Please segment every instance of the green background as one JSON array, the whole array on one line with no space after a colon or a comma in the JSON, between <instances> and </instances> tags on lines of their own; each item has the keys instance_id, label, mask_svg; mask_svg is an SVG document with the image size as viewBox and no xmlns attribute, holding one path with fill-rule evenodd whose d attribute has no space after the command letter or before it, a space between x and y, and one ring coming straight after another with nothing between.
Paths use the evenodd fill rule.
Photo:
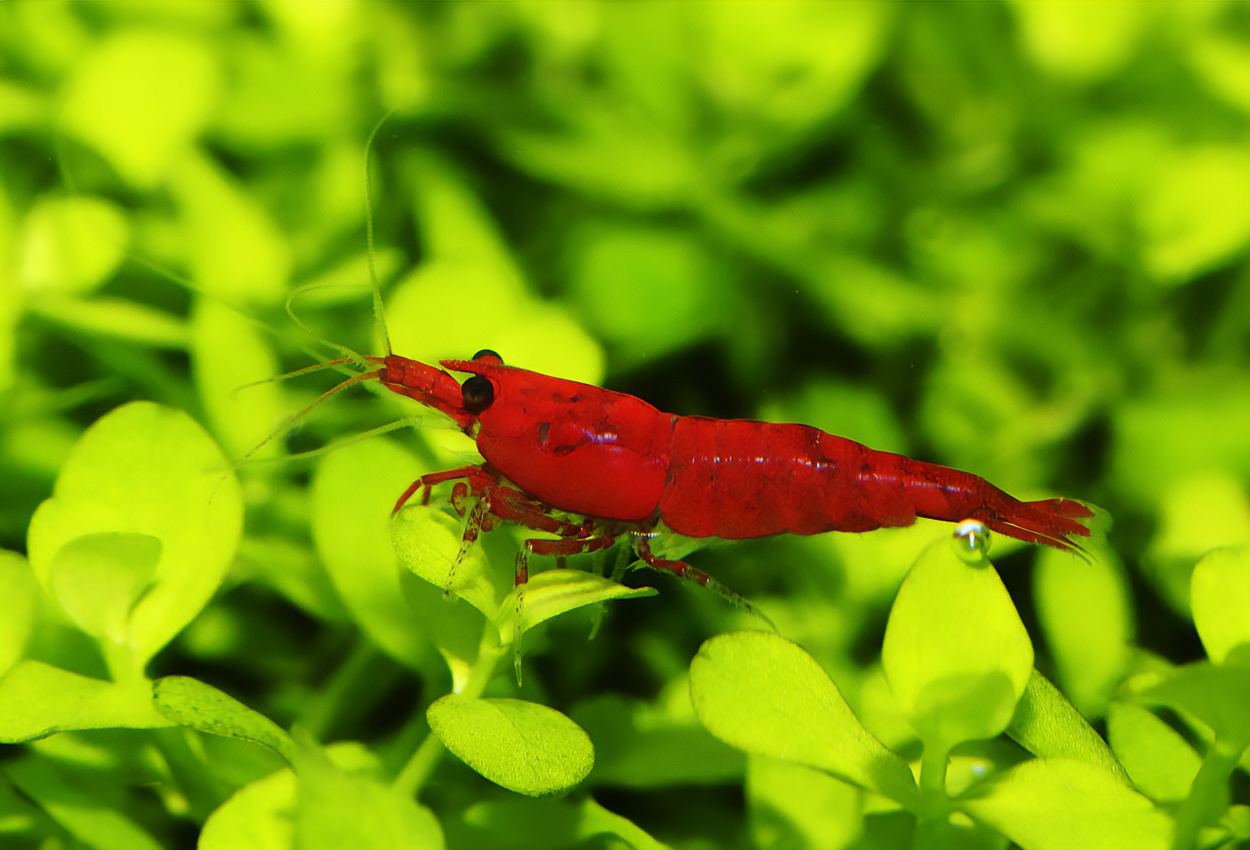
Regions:
<instances>
[{"instance_id":1,"label":"green background","mask_svg":"<svg viewBox=\"0 0 1250 850\"><path fill-rule=\"evenodd\" d=\"M188 411L237 460L332 384L323 375L238 389L336 354L316 339L382 354L367 286L365 142L380 117L393 110L371 149L374 247L394 352L427 362L493 347L514 365L631 392L672 413L804 422L876 447L969 470L1026 499L1061 495L1093 502L1115 518L1097 582L1074 567L1032 575L1033 550L996 538L993 555L1034 639L1038 665L1092 721L1103 718L1117 682L1144 656L1182 664L1203 656L1188 615L1189 571L1209 548L1250 542L1250 7L1237 2L706 3L3 2L0 6L0 480L0 545L24 554L29 521L84 428L120 403L143 398ZM281 460L416 413L416 404L354 390L316 409L290 437L269 442L238 468L248 509L241 551L213 604L154 661L154 672L197 675L285 726L402 751L414 708L441 695L402 620L363 627L324 566L337 547L390 545L349 519L365 505L381 515L414 472L472 462L469 442L435 420L308 460ZM716 598L659 575L632 574L661 595L612 605L593 642L588 618L557 622L528 645L526 696L570 714L589 730L600 754L589 787L597 800L667 843L684 846L768 844L731 751L691 737L650 762L611 750L618 725L686 728L686 668L703 639L748 621ZM750 599L821 661L870 728L891 746L908 741L884 708L878 655L885 613L906 569L942 526L730 544L693 553L691 562ZM196 817L142 793L118 804L169 843L194 841ZM432 806L444 816L506 793L450 764ZM357 452L397 452L394 477L354 491L328 485ZM507 566L515 535L503 530L487 550ZM570 564L601 569L611 556Z\"/></svg>"}]
</instances>

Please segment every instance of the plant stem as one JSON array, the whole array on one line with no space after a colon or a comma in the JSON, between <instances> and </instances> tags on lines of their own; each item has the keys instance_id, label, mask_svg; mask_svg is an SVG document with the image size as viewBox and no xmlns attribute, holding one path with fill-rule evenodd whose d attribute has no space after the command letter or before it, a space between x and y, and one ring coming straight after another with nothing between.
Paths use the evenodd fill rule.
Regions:
<instances>
[{"instance_id":1,"label":"plant stem","mask_svg":"<svg viewBox=\"0 0 1250 850\"><path fill-rule=\"evenodd\" d=\"M942 800L946 800L946 776L949 759L949 750L940 749L926 745L922 758L920 780L920 788L924 796Z\"/></svg>"},{"instance_id":2,"label":"plant stem","mask_svg":"<svg viewBox=\"0 0 1250 850\"><path fill-rule=\"evenodd\" d=\"M439 738L428 732L425 738L392 783L392 787L405 796L415 797L436 766L445 750Z\"/></svg>"},{"instance_id":3,"label":"plant stem","mask_svg":"<svg viewBox=\"0 0 1250 850\"><path fill-rule=\"evenodd\" d=\"M946 776L949 759L949 747L933 747L926 743L922 758L920 778L920 801L915 813L917 819L912 845L917 850L931 850L947 846L949 839L949 828L950 802L946 792Z\"/></svg>"},{"instance_id":4,"label":"plant stem","mask_svg":"<svg viewBox=\"0 0 1250 850\"><path fill-rule=\"evenodd\" d=\"M356 686L366 674L378 654L369 641L360 639L344 663L339 666L328 683L317 691L301 714L299 721L314 739L321 740L348 694L356 694Z\"/></svg>"},{"instance_id":5,"label":"plant stem","mask_svg":"<svg viewBox=\"0 0 1250 850\"><path fill-rule=\"evenodd\" d=\"M1189 795L1182 803L1176 814L1176 826L1172 846L1173 850L1191 850L1195 845L1200 828L1216 820L1228 804L1228 781L1241 755L1241 751L1217 739L1208 751L1201 767L1192 784Z\"/></svg>"},{"instance_id":6,"label":"plant stem","mask_svg":"<svg viewBox=\"0 0 1250 850\"><path fill-rule=\"evenodd\" d=\"M107 637L100 641L99 645L112 681L119 684L132 683L144 679L143 665L136 662L129 643Z\"/></svg>"}]
</instances>

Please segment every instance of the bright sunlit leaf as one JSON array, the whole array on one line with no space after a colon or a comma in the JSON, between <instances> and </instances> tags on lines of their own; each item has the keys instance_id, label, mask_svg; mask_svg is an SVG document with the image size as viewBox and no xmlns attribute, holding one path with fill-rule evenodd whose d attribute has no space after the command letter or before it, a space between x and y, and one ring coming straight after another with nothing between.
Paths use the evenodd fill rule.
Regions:
<instances>
[{"instance_id":1,"label":"bright sunlit leaf","mask_svg":"<svg viewBox=\"0 0 1250 850\"><path fill-rule=\"evenodd\" d=\"M594 763L594 748L584 731L563 714L541 705L514 699L472 699L453 694L436 701L427 712L431 729L451 752L486 778L510 790L530 796L540 796L565 791L584 779Z\"/></svg>"}]
</instances>

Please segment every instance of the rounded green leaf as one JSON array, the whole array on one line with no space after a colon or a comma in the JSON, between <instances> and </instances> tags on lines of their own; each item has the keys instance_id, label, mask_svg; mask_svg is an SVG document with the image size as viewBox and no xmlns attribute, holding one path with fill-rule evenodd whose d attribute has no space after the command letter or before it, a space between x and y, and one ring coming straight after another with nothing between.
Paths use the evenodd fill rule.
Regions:
<instances>
[{"instance_id":1,"label":"rounded green leaf","mask_svg":"<svg viewBox=\"0 0 1250 850\"><path fill-rule=\"evenodd\" d=\"M77 197L47 199L38 204L28 216L21 260L21 275L23 283L32 289L53 289L83 294L92 291L112 273L124 255L129 237L129 224L115 205L97 198Z\"/></svg>"},{"instance_id":2,"label":"rounded green leaf","mask_svg":"<svg viewBox=\"0 0 1250 850\"><path fill-rule=\"evenodd\" d=\"M373 778L340 768L321 751L304 748L298 753L295 767L298 780L293 846L307 850L441 850L445 845L441 826L432 812L406 794Z\"/></svg>"},{"instance_id":3,"label":"rounded green leaf","mask_svg":"<svg viewBox=\"0 0 1250 850\"><path fill-rule=\"evenodd\" d=\"M71 836L70 842L79 846L94 848L126 848L130 850L160 850L162 844L125 813L103 804L98 794L85 789L81 777L69 776L57 769L54 762L48 759L25 758L6 765L6 777Z\"/></svg>"},{"instance_id":4,"label":"rounded green leaf","mask_svg":"<svg viewBox=\"0 0 1250 850\"><path fill-rule=\"evenodd\" d=\"M16 553L0 549L0 599L3 599L4 616L0 617L0 678L24 655L35 624L38 608L39 588L26 559Z\"/></svg>"},{"instance_id":5,"label":"rounded green leaf","mask_svg":"<svg viewBox=\"0 0 1250 850\"><path fill-rule=\"evenodd\" d=\"M988 825L1028 850L1069 850L1076 847L1092 850L1163 850L1171 844L1172 819L1110 773L1085 762L1056 759L1035 759L1021 764L972 787L956 804L964 813Z\"/></svg>"},{"instance_id":6,"label":"rounded green leaf","mask_svg":"<svg viewBox=\"0 0 1250 850\"><path fill-rule=\"evenodd\" d=\"M75 296L50 293L29 304L30 308L50 321L74 332L94 337L114 338L151 347L177 349L185 348L187 340L186 327L181 319L165 311L130 300L99 295L86 299Z\"/></svg>"},{"instance_id":7,"label":"rounded green leaf","mask_svg":"<svg viewBox=\"0 0 1250 850\"><path fill-rule=\"evenodd\" d=\"M522 631L530 629L548 619L578 608L613 599L637 598L656 595L656 591L649 587L631 588L618 584L603 576L578 570L564 569L552 569L531 576L524 587L522 613ZM506 605L500 612L502 620L511 612Z\"/></svg>"},{"instance_id":8,"label":"rounded green leaf","mask_svg":"<svg viewBox=\"0 0 1250 850\"><path fill-rule=\"evenodd\" d=\"M579 303L580 313L598 334L625 350L625 357L642 359L685 347L712 333L732 309L721 299L711 297L724 274L698 242L669 227L591 224L576 233L570 295Z\"/></svg>"},{"instance_id":9,"label":"rounded green leaf","mask_svg":"<svg viewBox=\"0 0 1250 850\"><path fill-rule=\"evenodd\" d=\"M291 247L268 211L215 160L205 156L190 155L180 159L171 171L171 190L185 218L188 232L192 234L188 245L196 284L230 302L268 303L282 298L293 264Z\"/></svg>"},{"instance_id":10,"label":"rounded green leaf","mask_svg":"<svg viewBox=\"0 0 1250 850\"><path fill-rule=\"evenodd\" d=\"M441 358L467 358L486 345L498 351L506 362L559 378L594 383L603 375L603 354L598 345L563 308L532 299L514 273L480 261L449 261L436 259L421 266L397 285L387 298L387 313L394 349L405 356L431 364ZM463 321L465 300L475 305L472 322Z\"/></svg>"},{"instance_id":11,"label":"rounded green leaf","mask_svg":"<svg viewBox=\"0 0 1250 850\"><path fill-rule=\"evenodd\" d=\"M62 115L63 127L104 154L121 176L137 187L150 188L159 182L168 168L190 145L208 121L220 81L214 56L202 43L167 32L129 28L108 37L77 65L65 98Z\"/></svg>"},{"instance_id":12,"label":"rounded green leaf","mask_svg":"<svg viewBox=\"0 0 1250 850\"><path fill-rule=\"evenodd\" d=\"M1223 662L1233 648L1241 644L1250 643L1250 546L1218 548L1205 556L1197 563L1191 578L1191 606L1195 624L1211 661L1218 664Z\"/></svg>"},{"instance_id":13,"label":"rounded green leaf","mask_svg":"<svg viewBox=\"0 0 1250 850\"><path fill-rule=\"evenodd\" d=\"M705 642L691 664L691 697L699 719L716 737L746 752L788 760L825 770L850 782L904 803L915 796L915 784L908 766L863 727L825 671L800 647L770 632L748 631L719 635Z\"/></svg>"},{"instance_id":14,"label":"rounded green leaf","mask_svg":"<svg viewBox=\"0 0 1250 850\"><path fill-rule=\"evenodd\" d=\"M185 413L144 401L121 406L99 420L83 434L58 475L53 497L40 504L30 525L28 540L31 567L44 588L54 594L54 560L65 544L85 535L123 532L130 535L146 535L160 541L160 553L150 584L129 615L129 650L134 661L141 666L187 624L213 596L235 554L242 523L242 503L239 485L225 457L201 426Z\"/></svg>"},{"instance_id":15,"label":"rounded green leaf","mask_svg":"<svg viewBox=\"0 0 1250 850\"><path fill-rule=\"evenodd\" d=\"M1085 761L1114 774L1126 784L1130 784L1128 776L1104 740L1050 681L1034 670L1031 675L1024 694L1020 700L1006 734L1035 756L1046 758L1061 758Z\"/></svg>"},{"instance_id":16,"label":"rounded green leaf","mask_svg":"<svg viewBox=\"0 0 1250 850\"><path fill-rule=\"evenodd\" d=\"M1064 692L1086 717L1102 717L1129 664L1133 631L1132 605L1126 578L1111 552L1104 550L1092 561L1081 560L1048 546L1039 555L1033 574L1035 605L1057 668L1059 680Z\"/></svg>"},{"instance_id":17,"label":"rounded green leaf","mask_svg":"<svg viewBox=\"0 0 1250 850\"><path fill-rule=\"evenodd\" d=\"M1238 751L1250 746L1250 713L1246 710L1250 703L1250 667L1235 664L1215 665L1208 662L1201 662L1176 669L1168 678L1133 696L1137 701L1151 705L1163 705L1194 716L1212 728L1218 741Z\"/></svg>"},{"instance_id":18,"label":"rounded green leaf","mask_svg":"<svg viewBox=\"0 0 1250 850\"><path fill-rule=\"evenodd\" d=\"M1131 777L1134 786L1155 801L1179 802L1188 797L1203 760L1189 743L1175 730L1145 707L1129 702L1114 701L1110 706L1107 721L1108 738L1117 756Z\"/></svg>"},{"instance_id":19,"label":"rounded green leaf","mask_svg":"<svg viewBox=\"0 0 1250 850\"><path fill-rule=\"evenodd\" d=\"M94 637L124 643L127 622L132 606L150 583L161 553L161 540L150 535L107 532L80 536L63 546L54 557L51 572L52 591L65 610L80 628Z\"/></svg>"},{"instance_id":20,"label":"rounded green leaf","mask_svg":"<svg viewBox=\"0 0 1250 850\"><path fill-rule=\"evenodd\" d=\"M1145 239L1145 258L1149 269L1166 282L1184 281L1243 250L1250 239L1250 165L1240 145L1199 147L1180 150L1156 172L1140 211L1140 223Z\"/></svg>"},{"instance_id":21,"label":"rounded green leaf","mask_svg":"<svg viewBox=\"0 0 1250 850\"><path fill-rule=\"evenodd\" d=\"M194 381L212 427L232 456L268 457L280 452L281 440L270 439L258 449L260 443L273 435L275 423L281 422L287 410L279 385L269 380L281 370L268 343L259 332L255 323L241 313L206 297L197 301L190 324L190 348Z\"/></svg>"},{"instance_id":22,"label":"rounded green leaf","mask_svg":"<svg viewBox=\"0 0 1250 850\"><path fill-rule=\"evenodd\" d=\"M0 682L0 743L20 743L64 731L91 729L121 728L144 729L171 726L172 722L157 712L153 704L150 682L138 677L118 683L87 677L38 661L28 659L18 662Z\"/></svg>"},{"instance_id":23,"label":"rounded green leaf","mask_svg":"<svg viewBox=\"0 0 1250 850\"><path fill-rule=\"evenodd\" d=\"M402 564L418 576L441 590L449 591L468 602L492 620L499 614L503 593L495 583L480 542L469 547L459 562L455 563L461 549L465 521L432 506L411 505L399 513L391 520L391 536L394 549Z\"/></svg>"},{"instance_id":24,"label":"rounded green leaf","mask_svg":"<svg viewBox=\"0 0 1250 850\"><path fill-rule=\"evenodd\" d=\"M863 794L856 788L827 774L795 763L753 755L748 762L746 789L752 835L756 847L810 847L849 848L862 831Z\"/></svg>"},{"instance_id":25,"label":"rounded green leaf","mask_svg":"<svg viewBox=\"0 0 1250 850\"><path fill-rule=\"evenodd\" d=\"M296 797L296 778L289 769L284 769L249 784L240 789L212 813L205 822L197 843L198 850L234 850L245 847L251 850L289 850L293 846L294 828L291 814Z\"/></svg>"},{"instance_id":26,"label":"rounded green leaf","mask_svg":"<svg viewBox=\"0 0 1250 850\"><path fill-rule=\"evenodd\" d=\"M400 492L422 471L412 456L389 440L377 439L351 445L325 456L317 468L311 486L312 531L314 543L334 585L356 624L381 648L398 661L416 667L429 651L420 624L413 616L400 587L399 566L387 532L391 509Z\"/></svg>"},{"instance_id":27,"label":"rounded green leaf","mask_svg":"<svg viewBox=\"0 0 1250 850\"><path fill-rule=\"evenodd\" d=\"M219 690L194 678L179 676L171 676L157 680L153 685L153 697L156 709L163 715L176 723L211 734L239 738L259 743L272 749L289 762L293 760L294 744L289 735L271 720Z\"/></svg>"},{"instance_id":28,"label":"rounded green leaf","mask_svg":"<svg viewBox=\"0 0 1250 850\"><path fill-rule=\"evenodd\" d=\"M993 737L1005 729L1032 673L1033 653L1031 642L1007 591L988 560L967 563L949 540L938 540L925 550L902 584L889 617L882 654L884 670L898 701L927 746L946 751L961 741Z\"/></svg>"},{"instance_id":29,"label":"rounded green leaf","mask_svg":"<svg viewBox=\"0 0 1250 850\"><path fill-rule=\"evenodd\" d=\"M452 694L433 703L426 713L431 729L447 749L487 779L518 793L534 796L563 792L577 784L589 773L594 761L594 748L587 734L565 715L541 705L514 699L474 699Z\"/></svg>"}]
</instances>

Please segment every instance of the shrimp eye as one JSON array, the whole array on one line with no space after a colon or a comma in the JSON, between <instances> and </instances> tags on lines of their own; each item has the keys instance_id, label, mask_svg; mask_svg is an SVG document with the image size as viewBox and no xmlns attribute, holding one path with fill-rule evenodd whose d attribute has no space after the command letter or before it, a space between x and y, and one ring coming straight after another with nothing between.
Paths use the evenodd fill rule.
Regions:
<instances>
[{"instance_id":1,"label":"shrimp eye","mask_svg":"<svg viewBox=\"0 0 1250 850\"><path fill-rule=\"evenodd\" d=\"M494 392L493 385L489 379L480 375L474 375L465 381L462 387L463 405L464 409L470 413L475 414L480 413L490 406L494 399Z\"/></svg>"},{"instance_id":2,"label":"shrimp eye","mask_svg":"<svg viewBox=\"0 0 1250 850\"><path fill-rule=\"evenodd\" d=\"M496 352L490 349L482 349L472 356L472 360L476 361L484 359L490 359L501 365L504 363L500 355Z\"/></svg>"}]
</instances>

